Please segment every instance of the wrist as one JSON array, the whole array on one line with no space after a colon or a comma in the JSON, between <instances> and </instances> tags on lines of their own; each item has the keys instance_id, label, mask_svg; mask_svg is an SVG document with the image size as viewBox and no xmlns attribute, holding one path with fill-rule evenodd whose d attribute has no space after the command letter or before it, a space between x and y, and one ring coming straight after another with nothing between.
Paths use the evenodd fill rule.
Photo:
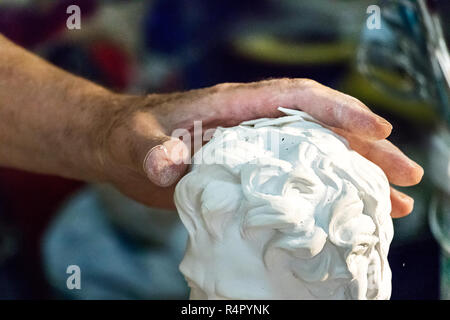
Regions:
<instances>
[{"instance_id":1,"label":"wrist","mask_svg":"<svg viewBox=\"0 0 450 320\"><path fill-rule=\"evenodd\" d=\"M66 147L56 153L60 157L59 162L61 167L57 171L71 178L93 182L107 182L107 177L105 169L106 161L106 140L113 116L119 112L122 108L122 96L116 94L102 88L89 88L80 89L80 95L84 97L85 101L75 99L77 108L74 108L77 112L70 117L71 119L65 126L66 129L61 138L61 145L63 142ZM89 102L82 108L84 101Z\"/></svg>"}]
</instances>

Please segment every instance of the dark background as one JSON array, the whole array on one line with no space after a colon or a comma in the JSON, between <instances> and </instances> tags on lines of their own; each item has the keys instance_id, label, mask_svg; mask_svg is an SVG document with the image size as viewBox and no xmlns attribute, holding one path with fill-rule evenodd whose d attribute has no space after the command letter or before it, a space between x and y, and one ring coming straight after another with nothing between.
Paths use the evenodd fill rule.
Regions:
<instances>
[{"instance_id":1,"label":"dark background","mask_svg":"<svg viewBox=\"0 0 450 320\"><path fill-rule=\"evenodd\" d=\"M435 117L426 103L418 102L414 112L400 108L398 100L370 85L357 70L356 53L367 14L365 10L370 2L360 1L330 1L319 10L309 1L298 1L299 5L293 9L279 4L284 1L204 1L200 0L188 1L164 0L156 1L0 1L0 32L16 42L64 69L88 78L116 91L133 93L164 92L203 87L222 82L244 82L276 77L295 77L310 78L355 96L366 103L369 107L393 123L394 129L391 140L398 145L412 158L426 168L428 138L434 127ZM0 168L0 239L3 248L0 252L0 298L9 299L23 298L28 299L57 298L45 278L41 261L41 239L48 225L68 196L86 185L80 182ZM392 299L439 299L439 247L429 230L427 219L428 203L434 189L426 176L420 185L402 190L416 198L416 206L412 216L395 221L396 232L389 256L393 277ZM77 3L82 11L82 29L69 31L66 27L66 6ZM257 37L276 42L266 46L258 46Z\"/></svg>"}]
</instances>

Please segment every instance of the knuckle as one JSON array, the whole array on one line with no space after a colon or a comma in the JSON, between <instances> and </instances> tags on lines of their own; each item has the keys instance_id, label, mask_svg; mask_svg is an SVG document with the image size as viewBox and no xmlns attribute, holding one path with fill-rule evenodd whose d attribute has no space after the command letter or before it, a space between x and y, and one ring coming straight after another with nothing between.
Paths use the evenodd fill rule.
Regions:
<instances>
[{"instance_id":1,"label":"knuckle","mask_svg":"<svg viewBox=\"0 0 450 320\"><path fill-rule=\"evenodd\" d=\"M276 82L275 83L280 85L283 87L292 89L295 88L301 88L318 86L320 84L316 81L308 78L283 78L279 79L271 80Z\"/></svg>"},{"instance_id":2,"label":"knuckle","mask_svg":"<svg viewBox=\"0 0 450 320\"><path fill-rule=\"evenodd\" d=\"M231 83L227 82L225 83L223 83L217 84L212 87L213 91L224 91L235 87L239 85L235 83Z\"/></svg>"},{"instance_id":3,"label":"knuckle","mask_svg":"<svg viewBox=\"0 0 450 320\"><path fill-rule=\"evenodd\" d=\"M297 83L297 85L309 87L316 86L320 85L319 84L318 82L312 79L306 78L301 78L299 79L295 79Z\"/></svg>"}]
</instances>

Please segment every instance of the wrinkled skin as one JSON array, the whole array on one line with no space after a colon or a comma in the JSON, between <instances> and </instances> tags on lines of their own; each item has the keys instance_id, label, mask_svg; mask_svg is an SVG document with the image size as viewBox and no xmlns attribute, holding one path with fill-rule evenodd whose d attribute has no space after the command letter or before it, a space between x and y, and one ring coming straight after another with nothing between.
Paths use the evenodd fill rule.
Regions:
<instances>
[{"instance_id":1,"label":"wrinkled skin","mask_svg":"<svg viewBox=\"0 0 450 320\"><path fill-rule=\"evenodd\" d=\"M386 139L390 135L392 127L387 121L373 113L359 100L308 79L277 79L245 84L240 83L222 84L208 88L164 95L151 95L123 119L114 122L120 125L113 128L108 152L112 152L112 159L125 159L123 152L134 157L128 159L128 170L123 171L121 176L114 180L121 190L132 197L150 205L172 206L172 196L175 183L186 169L186 165L174 165L163 152L157 153L154 158L147 162L147 172L154 183L149 185L146 174L141 170L141 164L150 148L134 137L130 137L128 126L135 128L144 127L149 123L157 123L161 128L148 135L168 135L177 128L185 128L192 132L193 121L202 120L204 130L218 126L234 126L245 120L267 117L276 117L280 115L277 106L299 109L312 115L346 138L353 149L382 168L392 184L400 186L410 186L419 183L423 174L423 169L407 157L395 146ZM391 187L392 217L401 217L410 213L413 207L413 199ZM167 141L165 145L168 151L176 147L179 141ZM155 165L161 158L166 159L165 165L154 170ZM167 181L158 180L162 174L166 176L171 174ZM155 185L169 185L169 188L159 188ZM121 148L124 144L130 147L132 151ZM130 178L126 180L122 178L125 174ZM116 169L109 172L122 172ZM122 141L127 135L129 140Z\"/></svg>"},{"instance_id":2,"label":"wrinkled skin","mask_svg":"<svg viewBox=\"0 0 450 320\"><path fill-rule=\"evenodd\" d=\"M393 185L410 186L419 183L423 174L423 169L407 157L386 139L393 127L385 120L373 113L361 101L308 79L277 79L245 84L241 83L221 84L208 88L168 94L154 94L146 96L133 96L114 93L91 82L67 73L13 43L0 34L0 146L0 166L4 166L41 173L52 174L81 180L111 183L125 194L138 201L153 207L174 208L173 199L174 186L188 168L184 160L190 156L181 140L169 139L173 130L182 128L192 131L194 121L202 121L203 130L220 126L234 126L245 120L279 116L278 106L303 110L330 127L349 141L352 148L382 168ZM413 199L396 190L391 188L392 217L401 217L412 211Z\"/></svg>"}]
</instances>

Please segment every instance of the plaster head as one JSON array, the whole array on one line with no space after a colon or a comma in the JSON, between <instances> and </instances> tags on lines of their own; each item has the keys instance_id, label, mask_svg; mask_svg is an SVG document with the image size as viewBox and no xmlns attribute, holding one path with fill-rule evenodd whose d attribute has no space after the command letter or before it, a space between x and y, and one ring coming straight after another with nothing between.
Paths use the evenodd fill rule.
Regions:
<instances>
[{"instance_id":1,"label":"plaster head","mask_svg":"<svg viewBox=\"0 0 450 320\"><path fill-rule=\"evenodd\" d=\"M194 157L191 171L176 185L175 202L181 219L189 234L186 252L180 268L191 290L190 299L389 299L391 292L391 272L386 258L393 235L389 184L385 175L379 167L350 149L346 140L332 132L306 113L294 110L279 108L287 115L276 119L261 119L245 122L233 128L218 128L213 137Z\"/></svg>"}]
</instances>

